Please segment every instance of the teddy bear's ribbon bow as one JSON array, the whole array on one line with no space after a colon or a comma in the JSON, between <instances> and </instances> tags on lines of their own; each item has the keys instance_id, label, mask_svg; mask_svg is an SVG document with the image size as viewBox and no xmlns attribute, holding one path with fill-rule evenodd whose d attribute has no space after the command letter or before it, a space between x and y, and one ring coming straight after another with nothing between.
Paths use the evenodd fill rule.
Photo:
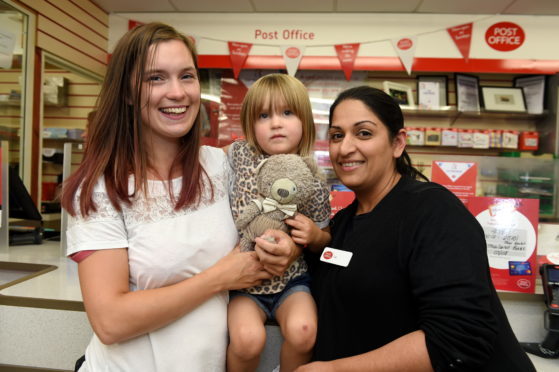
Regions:
<instances>
[{"instance_id":1,"label":"teddy bear's ribbon bow","mask_svg":"<svg viewBox=\"0 0 559 372\"><path fill-rule=\"evenodd\" d=\"M292 216L296 213L297 209L297 204L282 204L271 198L266 198L262 201L258 200L253 200L258 206L260 210L261 210L265 213L270 212L275 210L279 210L287 215Z\"/></svg>"}]
</instances>

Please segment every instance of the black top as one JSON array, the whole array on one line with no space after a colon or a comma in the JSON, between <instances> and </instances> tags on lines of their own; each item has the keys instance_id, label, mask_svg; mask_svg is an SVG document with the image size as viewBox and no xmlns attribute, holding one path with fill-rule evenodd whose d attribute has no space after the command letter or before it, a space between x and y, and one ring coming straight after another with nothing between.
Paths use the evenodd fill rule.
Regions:
<instances>
[{"instance_id":1,"label":"black top","mask_svg":"<svg viewBox=\"0 0 559 372\"><path fill-rule=\"evenodd\" d=\"M347 268L319 261L317 256L311 258L312 288L318 307L318 330L314 359L324 361L361 354L378 348L404 335L417 330L425 331L427 348L433 368L437 371L456 370L527 372L536 370L520 346L511 329L490 277L484 232L474 217L452 193L438 184L416 181L404 177L371 212L356 216L356 202L336 214L331 224L332 240L330 247L353 252L353 256Z\"/></svg>"}]
</instances>

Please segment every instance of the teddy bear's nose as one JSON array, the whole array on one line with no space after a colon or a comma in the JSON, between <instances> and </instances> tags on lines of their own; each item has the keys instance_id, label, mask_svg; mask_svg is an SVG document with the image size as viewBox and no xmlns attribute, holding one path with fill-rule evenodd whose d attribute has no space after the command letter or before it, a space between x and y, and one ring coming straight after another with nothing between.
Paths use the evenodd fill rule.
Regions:
<instances>
[{"instance_id":1,"label":"teddy bear's nose","mask_svg":"<svg viewBox=\"0 0 559 372\"><path fill-rule=\"evenodd\" d=\"M288 195L289 197L289 191L285 189L284 189L281 188L277 190L278 195L282 197L283 198L287 197Z\"/></svg>"}]
</instances>

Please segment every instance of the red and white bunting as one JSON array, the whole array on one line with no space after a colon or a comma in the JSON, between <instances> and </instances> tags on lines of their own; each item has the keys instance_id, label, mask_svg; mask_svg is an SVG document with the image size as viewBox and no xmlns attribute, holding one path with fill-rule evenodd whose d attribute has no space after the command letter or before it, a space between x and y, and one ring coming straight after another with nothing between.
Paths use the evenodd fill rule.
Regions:
<instances>
[{"instance_id":1,"label":"red and white bunting","mask_svg":"<svg viewBox=\"0 0 559 372\"><path fill-rule=\"evenodd\" d=\"M347 81L351 80L351 75L353 70L354 64L360 45L360 43L353 43L351 44L341 44L335 45L335 49L343 71Z\"/></svg>"},{"instance_id":2,"label":"red and white bunting","mask_svg":"<svg viewBox=\"0 0 559 372\"><path fill-rule=\"evenodd\" d=\"M188 34L187 37L193 42L196 47L199 47L200 41L201 40L200 36L199 36L195 34Z\"/></svg>"},{"instance_id":3,"label":"red and white bunting","mask_svg":"<svg viewBox=\"0 0 559 372\"><path fill-rule=\"evenodd\" d=\"M391 42L394 48L406 70L408 74L411 74L412 67L416 48L417 44L417 36L405 36L407 37L392 39Z\"/></svg>"},{"instance_id":4,"label":"red and white bunting","mask_svg":"<svg viewBox=\"0 0 559 372\"><path fill-rule=\"evenodd\" d=\"M464 24L448 28L447 31L465 60L468 61L469 57L472 35L473 23Z\"/></svg>"},{"instance_id":5,"label":"red and white bunting","mask_svg":"<svg viewBox=\"0 0 559 372\"><path fill-rule=\"evenodd\" d=\"M284 59L287 71L290 76L295 76L297 70L305 49L305 46L293 46L287 45L289 46L280 46L282 55Z\"/></svg>"},{"instance_id":6,"label":"red and white bunting","mask_svg":"<svg viewBox=\"0 0 559 372\"><path fill-rule=\"evenodd\" d=\"M130 19L128 22L128 30L130 30L136 27L145 24L143 23L138 21L132 20Z\"/></svg>"},{"instance_id":7,"label":"red and white bunting","mask_svg":"<svg viewBox=\"0 0 559 372\"><path fill-rule=\"evenodd\" d=\"M238 78L240 72L244 65L250 51L252 44L248 43L236 42L228 41L228 44L230 55L231 64L234 72L234 77Z\"/></svg>"}]
</instances>

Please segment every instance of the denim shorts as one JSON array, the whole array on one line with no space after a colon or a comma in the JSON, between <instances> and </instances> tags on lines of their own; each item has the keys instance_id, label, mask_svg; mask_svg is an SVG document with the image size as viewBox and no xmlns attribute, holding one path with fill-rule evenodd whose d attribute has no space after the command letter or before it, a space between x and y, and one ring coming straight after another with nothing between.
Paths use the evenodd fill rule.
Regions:
<instances>
[{"instance_id":1,"label":"denim shorts","mask_svg":"<svg viewBox=\"0 0 559 372\"><path fill-rule=\"evenodd\" d=\"M287 297L297 292L305 292L310 294L310 283L311 279L309 273L303 273L303 274L289 281L284 289L280 292L272 294L252 294L241 291L230 291L230 300L237 296L244 296L253 300L264 312L266 314L267 320L275 320L275 315L277 310Z\"/></svg>"}]
</instances>

